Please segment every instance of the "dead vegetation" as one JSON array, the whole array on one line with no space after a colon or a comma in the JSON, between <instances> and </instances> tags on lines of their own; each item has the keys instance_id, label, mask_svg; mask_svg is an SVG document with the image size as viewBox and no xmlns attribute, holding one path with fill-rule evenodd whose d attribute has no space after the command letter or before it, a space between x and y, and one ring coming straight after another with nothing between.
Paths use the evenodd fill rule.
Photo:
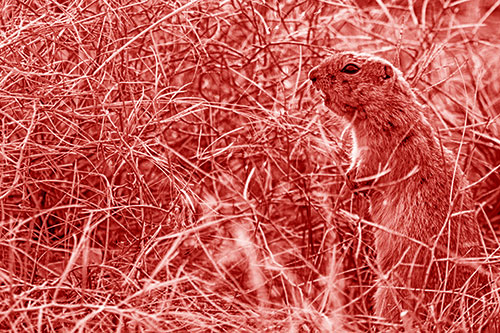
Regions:
<instances>
[{"instance_id":1,"label":"dead vegetation","mask_svg":"<svg viewBox=\"0 0 500 333\"><path fill-rule=\"evenodd\" d=\"M500 64L498 36L499 1L480 1L482 7L451 1L344 1L266 2L252 0L232 1L72 1L34 0L19 2L6 0L0 9L0 105L2 141L0 145L0 329L15 332L97 331L246 332L316 332L367 331L377 323L371 308L375 274L370 225L356 218L361 204L343 188L349 140L340 134L342 127L309 89L306 73L333 48L376 52L399 65L427 104L444 143L461 154L461 164L471 181L486 242L498 259L500 224Z\"/></svg>"}]
</instances>

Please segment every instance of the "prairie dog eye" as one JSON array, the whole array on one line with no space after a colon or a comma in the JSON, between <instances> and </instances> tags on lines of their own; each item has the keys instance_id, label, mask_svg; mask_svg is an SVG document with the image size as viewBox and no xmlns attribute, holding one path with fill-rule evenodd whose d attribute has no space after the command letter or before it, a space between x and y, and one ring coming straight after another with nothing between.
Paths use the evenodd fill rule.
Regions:
<instances>
[{"instance_id":1,"label":"prairie dog eye","mask_svg":"<svg viewBox=\"0 0 500 333\"><path fill-rule=\"evenodd\" d=\"M357 73L360 69L357 65L350 63L348 64L342 68L341 72L349 74L353 74Z\"/></svg>"}]
</instances>

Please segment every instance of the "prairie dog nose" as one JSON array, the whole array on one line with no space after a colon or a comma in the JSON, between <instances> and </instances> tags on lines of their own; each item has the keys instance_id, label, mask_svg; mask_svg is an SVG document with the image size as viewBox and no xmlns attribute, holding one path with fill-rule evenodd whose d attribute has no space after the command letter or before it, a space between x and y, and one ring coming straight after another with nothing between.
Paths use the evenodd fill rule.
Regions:
<instances>
[{"instance_id":1,"label":"prairie dog nose","mask_svg":"<svg viewBox=\"0 0 500 333\"><path fill-rule=\"evenodd\" d=\"M313 68L308 74L309 79L314 83L317 81L317 72L316 68Z\"/></svg>"}]
</instances>

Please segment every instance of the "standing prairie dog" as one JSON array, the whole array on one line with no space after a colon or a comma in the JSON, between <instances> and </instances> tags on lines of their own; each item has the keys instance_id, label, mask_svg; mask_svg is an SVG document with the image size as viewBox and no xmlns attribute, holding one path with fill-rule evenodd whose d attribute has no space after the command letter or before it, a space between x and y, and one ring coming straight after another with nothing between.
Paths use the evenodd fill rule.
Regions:
<instances>
[{"instance_id":1,"label":"standing prairie dog","mask_svg":"<svg viewBox=\"0 0 500 333\"><path fill-rule=\"evenodd\" d=\"M389 325L385 330L403 325L405 329L464 331L483 329L497 325L491 306L492 285L490 273L481 244L479 226L474 217L473 205L464 174L458 166L454 155L441 145L426 117L424 108L420 105L401 72L386 60L372 55L352 52L337 52L308 73L313 86L322 92L325 106L349 122L352 129L353 139L352 165L347 172L348 183L354 190L363 191L370 200L371 217L379 226L375 232L375 245L379 275L378 287L375 296L375 311L377 316Z\"/></svg>"}]
</instances>

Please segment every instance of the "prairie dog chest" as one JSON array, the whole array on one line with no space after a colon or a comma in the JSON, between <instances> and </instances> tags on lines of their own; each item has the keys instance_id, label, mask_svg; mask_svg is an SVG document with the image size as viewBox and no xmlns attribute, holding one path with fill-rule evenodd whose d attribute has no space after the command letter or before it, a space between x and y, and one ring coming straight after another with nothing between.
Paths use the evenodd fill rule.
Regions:
<instances>
[{"instance_id":1,"label":"prairie dog chest","mask_svg":"<svg viewBox=\"0 0 500 333\"><path fill-rule=\"evenodd\" d=\"M350 157L351 157L351 162L349 167L347 171L347 173L352 173L359 166L360 160L360 149L354 132L352 131L351 130L352 141L352 145Z\"/></svg>"}]
</instances>

